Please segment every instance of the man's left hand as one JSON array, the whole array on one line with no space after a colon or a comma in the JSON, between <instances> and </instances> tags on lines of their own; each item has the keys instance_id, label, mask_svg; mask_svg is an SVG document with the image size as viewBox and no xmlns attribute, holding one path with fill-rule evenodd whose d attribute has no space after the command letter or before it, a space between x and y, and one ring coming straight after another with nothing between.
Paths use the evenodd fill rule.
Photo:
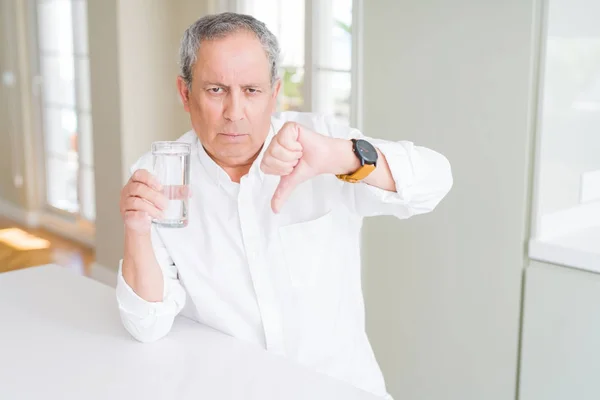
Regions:
<instances>
[{"instance_id":1,"label":"man's left hand","mask_svg":"<svg viewBox=\"0 0 600 400\"><path fill-rule=\"evenodd\" d=\"M262 159L261 168L264 173L281 176L280 182L271 201L271 206L274 212L278 213L285 202L298 185L318 175L329 173L335 174L351 172L359 167L358 159L353 154L351 141L333 138L322 135L293 122L287 122L273 138Z\"/></svg>"}]
</instances>

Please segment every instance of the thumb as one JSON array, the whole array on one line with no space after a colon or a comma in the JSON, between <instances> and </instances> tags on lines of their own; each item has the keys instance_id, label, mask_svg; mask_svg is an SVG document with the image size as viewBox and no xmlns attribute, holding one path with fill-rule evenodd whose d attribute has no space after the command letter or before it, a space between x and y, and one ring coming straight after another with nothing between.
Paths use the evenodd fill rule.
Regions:
<instances>
[{"instance_id":1,"label":"thumb","mask_svg":"<svg viewBox=\"0 0 600 400\"><path fill-rule=\"evenodd\" d=\"M301 160L300 162L289 175L281 176L280 181L276 189L272 198L271 205L272 210L276 213L278 213L295 188L301 183L305 181L309 178L308 170Z\"/></svg>"}]
</instances>

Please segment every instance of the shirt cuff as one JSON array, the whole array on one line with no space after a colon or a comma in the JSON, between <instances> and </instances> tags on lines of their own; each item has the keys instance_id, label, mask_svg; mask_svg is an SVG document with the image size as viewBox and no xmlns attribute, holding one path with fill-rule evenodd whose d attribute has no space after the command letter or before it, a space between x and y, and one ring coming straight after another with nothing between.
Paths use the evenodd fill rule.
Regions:
<instances>
[{"instance_id":1,"label":"shirt cuff","mask_svg":"<svg viewBox=\"0 0 600 400\"><path fill-rule=\"evenodd\" d=\"M119 308L123 311L137 318L142 321L146 320L151 324L156 316L157 317L164 315L172 315L176 314L179 308L176 299L171 298L169 291L168 283L167 279L163 279L164 283L163 292L163 301L159 302L150 302L145 300L138 296L125 280L122 274L122 259L119 263L118 278L116 292Z\"/></svg>"},{"instance_id":2,"label":"shirt cuff","mask_svg":"<svg viewBox=\"0 0 600 400\"><path fill-rule=\"evenodd\" d=\"M369 138L369 142L379 150L384 155L392 175L396 188L396 192L386 190L371 185L363 184L366 190L379 199L383 203L404 204L408 204L412 201L410 189L414 183L416 166L412 163L416 162L415 156L413 150L414 145L410 142L391 142L383 140ZM410 154L413 154L411 158Z\"/></svg>"}]
</instances>

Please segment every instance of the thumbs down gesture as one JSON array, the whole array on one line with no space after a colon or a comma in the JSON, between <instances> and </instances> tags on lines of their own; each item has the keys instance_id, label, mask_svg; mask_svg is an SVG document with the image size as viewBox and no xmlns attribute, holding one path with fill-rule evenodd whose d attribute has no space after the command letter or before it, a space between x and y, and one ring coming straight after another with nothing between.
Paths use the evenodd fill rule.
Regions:
<instances>
[{"instance_id":1,"label":"thumbs down gesture","mask_svg":"<svg viewBox=\"0 0 600 400\"><path fill-rule=\"evenodd\" d=\"M264 154L261 164L261 170L267 174L276 175L281 177L272 199L271 206L274 212L278 213L295 188L300 184L318 175L330 173L337 174L359 169L360 163L352 151L352 145L351 140L337 139L322 135L294 122L286 122L273 138Z\"/></svg>"}]
</instances>

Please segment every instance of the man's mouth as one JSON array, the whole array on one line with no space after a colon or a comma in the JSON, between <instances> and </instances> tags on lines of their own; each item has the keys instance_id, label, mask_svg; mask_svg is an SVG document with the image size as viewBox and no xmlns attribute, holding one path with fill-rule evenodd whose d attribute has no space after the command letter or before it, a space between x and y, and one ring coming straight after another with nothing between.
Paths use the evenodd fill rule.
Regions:
<instances>
[{"instance_id":1,"label":"man's mouth","mask_svg":"<svg viewBox=\"0 0 600 400\"><path fill-rule=\"evenodd\" d=\"M244 141L248 134L239 133L227 132L222 132L224 133L220 133L220 136L225 140L229 142L235 142Z\"/></svg>"}]
</instances>

